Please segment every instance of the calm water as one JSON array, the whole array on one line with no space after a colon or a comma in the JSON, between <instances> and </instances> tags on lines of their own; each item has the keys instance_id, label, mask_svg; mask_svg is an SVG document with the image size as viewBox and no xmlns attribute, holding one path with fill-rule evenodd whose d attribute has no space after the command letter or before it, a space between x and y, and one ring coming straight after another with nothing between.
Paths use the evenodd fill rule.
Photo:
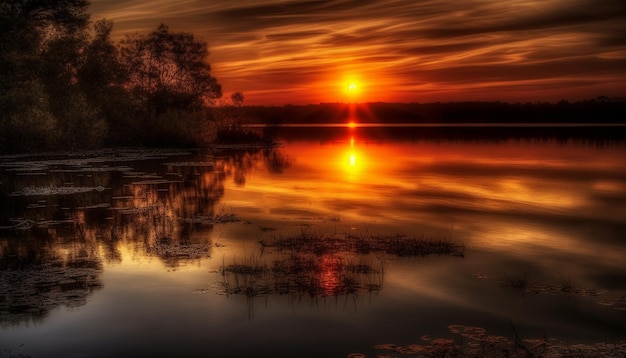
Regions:
<instances>
[{"instance_id":1,"label":"calm water","mask_svg":"<svg viewBox=\"0 0 626 358\"><path fill-rule=\"evenodd\" d=\"M475 141L391 139L356 128L323 128L324 136L294 135L278 148L246 151L197 152L123 150L73 155L1 157L0 171L0 356L22 354L34 357L158 357L259 356L344 357L357 352L372 356L394 353L374 348L381 344L424 344L425 338L456 338L449 325L479 327L491 335L528 338L552 337L572 343L618 342L626 337L626 148L623 142L556 141L544 140ZM415 251L409 243L424 243L444 250Z\"/></svg>"}]
</instances>

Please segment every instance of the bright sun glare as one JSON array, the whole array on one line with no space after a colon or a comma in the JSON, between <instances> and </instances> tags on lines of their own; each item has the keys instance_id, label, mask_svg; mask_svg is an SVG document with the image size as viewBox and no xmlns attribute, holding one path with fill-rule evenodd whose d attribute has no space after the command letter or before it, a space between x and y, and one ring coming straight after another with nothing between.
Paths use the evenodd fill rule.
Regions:
<instances>
[{"instance_id":1,"label":"bright sun glare","mask_svg":"<svg viewBox=\"0 0 626 358\"><path fill-rule=\"evenodd\" d=\"M355 101L356 99L361 97L363 90L362 82L357 78L350 76L353 78L346 78L342 81L341 86L341 91L347 100L351 101Z\"/></svg>"}]
</instances>

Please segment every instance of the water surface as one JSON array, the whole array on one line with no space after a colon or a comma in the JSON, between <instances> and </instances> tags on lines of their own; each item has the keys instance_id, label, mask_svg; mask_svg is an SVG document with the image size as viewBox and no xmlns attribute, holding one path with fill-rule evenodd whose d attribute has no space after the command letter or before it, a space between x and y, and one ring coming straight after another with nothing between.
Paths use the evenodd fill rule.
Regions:
<instances>
[{"instance_id":1,"label":"water surface","mask_svg":"<svg viewBox=\"0 0 626 358\"><path fill-rule=\"evenodd\" d=\"M626 148L623 142L536 139L498 140L427 140L374 135L363 128L327 128L322 137L291 136L280 147L241 151L115 150L77 155L20 156L4 157L0 163L0 274L0 350L40 357L175 356L251 356L255 354L284 356L345 357L357 351L372 357L382 353L375 345L424 343L420 337L455 337L449 326L454 324L484 328L490 334L508 337L552 337L576 343L617 342L626 338L626 241ZM410 242L451 244L452 250L410 251Z\"/></svg>"}]
</instances>

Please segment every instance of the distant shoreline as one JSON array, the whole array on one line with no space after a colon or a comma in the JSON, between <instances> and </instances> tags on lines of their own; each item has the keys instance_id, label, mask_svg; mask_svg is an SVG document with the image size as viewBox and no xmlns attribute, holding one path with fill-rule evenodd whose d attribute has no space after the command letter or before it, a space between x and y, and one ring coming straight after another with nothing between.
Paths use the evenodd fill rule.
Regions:
<instances>
[{"instance_id":1,"label":"distant shoreline","mask_svg":"<svg viewBox=\"0 0 626 358\"><path fill-rule=\"evenodd\" d=\"M360 123L284 123L279 126L286 128L379 128L431 128L444 127L458 128L462 127L471 128L564 128L599 127L626 127L626 123L595 123L591 122L569 123L435 123L386 123L382 122L374 123L370 122ZM272 125L270 124L254 123L245 126L253 128L264 128Z\"/></svg>"},{"instance_id":2,"label":"distant shoreline","mask_svg":"<svg viewBox=\"0 0 626 358\"><path fill-rule=\"evenodd\" d=\"M238 115L247 123L276 125L358 123L361 127L365 123L386 123L388 127L403 124L430 126L481 126L502 127L509 124L515 127L522 127L526 124L553 128L557 123L563 127L573 127L579 124L585 125L607 126L611 124L626 124L626 100L614 100L590 100L577 102L539 103L468 102L433 103L327 103L312 105L288 105L280 107L248 106L237 108L222 108L225 113L232 112L232 116Z\"/></svg>"},{"instance_id":3,"label":"distant shoreline","mask_svg":"<svg viewBox=\"0 0 626 358\"><path fill-rule=\"evenodd\" d=\"M603 143L611 142L618 143L626 143L626 123L393 123L389 124L379 123L360 123L353 125L346 123L322 123L316 124L288 123L272 128L277 140L318 140L323 141L344 140L353 136L361 140L406 140L410 141L419 140L449 140L486 141L525 140L552 140L565 141L570 140ZM265 130L273 127L257 124L253 129Z\"/></svg>"}]
</instances>

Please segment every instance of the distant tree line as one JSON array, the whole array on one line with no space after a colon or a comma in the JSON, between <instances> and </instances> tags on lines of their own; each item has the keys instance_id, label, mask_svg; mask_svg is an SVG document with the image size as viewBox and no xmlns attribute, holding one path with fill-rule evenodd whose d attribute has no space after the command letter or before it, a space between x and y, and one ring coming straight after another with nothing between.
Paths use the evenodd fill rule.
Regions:
<instances>
[{"instance_id":1,"label":"distant tree line","mask_svg":"<svg viewBox=\"0 0 626 358\"><path fill-rule=\"evenodd\" d=\"M0 152L34 151L55 148L89 148L104 145L174 145L197 146L205 145L215 140L224 113L211 108L212 102L222 96L221 86L211 74L207 43L197 40L192 33L174 33L164 24L148 34L129 34L118 45L111 40L113 22L106 20L91 22L88 12L89 0L0 0ZM233 107L241 107L244 95L237 93L230 99Z\"/></svg>"},{"instance_id":2,"label":"distant tree line","mask_svg":"<svg viewBox=\"0 0 626 358\"><path fill-rule=\"evenodd\" d=\"M250 121L256 121L263 124L275 125L281 123L341 123L351 120L374 123L626 123L626 99L602 97L574 102L562 101L555 103L538 102L534 103L478 102L394 103L362 103L358 104L328 103L305 105L265 106L247 106L245 111Z\"/></svg>"}]
</instances>

